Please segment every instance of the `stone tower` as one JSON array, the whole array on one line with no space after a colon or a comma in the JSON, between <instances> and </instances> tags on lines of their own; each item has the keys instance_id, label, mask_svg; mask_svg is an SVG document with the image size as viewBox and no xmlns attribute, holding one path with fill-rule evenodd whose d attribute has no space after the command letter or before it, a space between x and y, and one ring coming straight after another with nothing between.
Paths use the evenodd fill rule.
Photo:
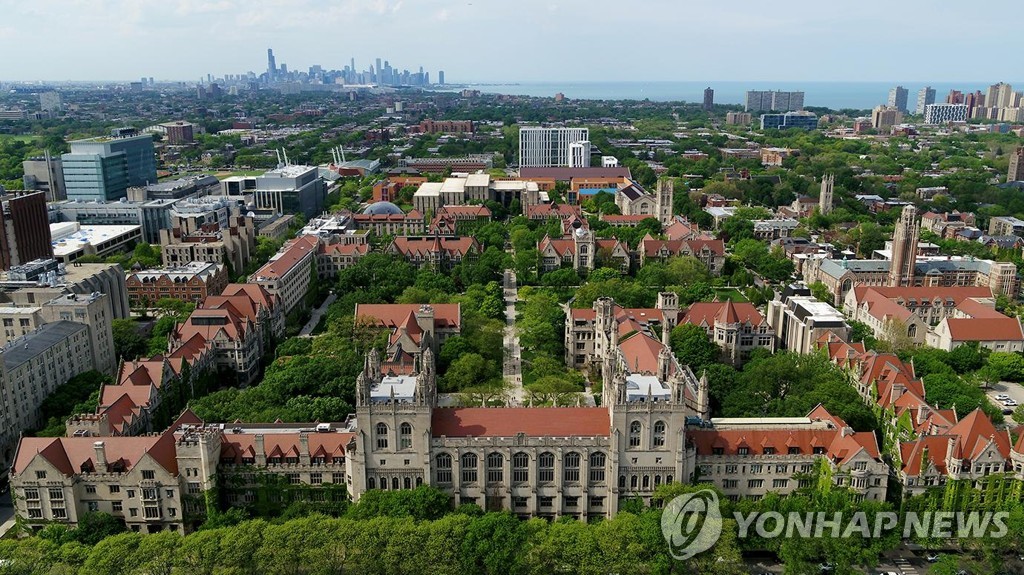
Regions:
<instances>
[{"instance_id":1,"label":"stone tower","mask_svg":"<svg viewBox=\"0 0 1024 575\"><path fill-rule=\"evenodd\" d=\"M917 209L912 205L907 205L903 209L895 228L892 245L891 265L889 270L888 287L912 286L914 281L919 235L919 224L917 218Z\"/></svg>"},{"instance_id":2,"label":"stone tower","mask_svg":"<svg viewBox=\"0 0 1024 575\"><path fill-rule=\"evenodd\" d=\"M656 193L656 212L659 220L664 227L672 223L674 195L674 185L671 179L666 178L657 180Z\"/></svg>"},{"instance_id":3,"label":"stone tower","mask_svg":"<svg viewBox=\"0 0 1024 575\"><path fill-rule=\"evenodd\" d=\"M834 174L826 174L822 179L819 200L819 213L822 215L826 215L830 214L833 208L833 196Z\"/></svg>"}]
</instances>

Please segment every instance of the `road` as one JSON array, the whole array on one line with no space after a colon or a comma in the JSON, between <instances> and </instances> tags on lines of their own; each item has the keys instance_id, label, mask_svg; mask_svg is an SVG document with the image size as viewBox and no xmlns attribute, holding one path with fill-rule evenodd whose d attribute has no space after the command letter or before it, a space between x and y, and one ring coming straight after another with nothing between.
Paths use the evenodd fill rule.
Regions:
<instances>
[{"instance_id":1,"label":"road","mask_svg":"<svg viewBox=\"0 0 1024 575\"><path fill-rule=\"evenodd\" d=\"M504 300L506 304L506 325L503 335L503 345L505 352L503 364L503 375L508 385L507 401L510 406L522 406L524 401L524 391L522 379L522 371L521 350L519 337L515 327L516 313L515 306L518 300L518 296L515 272L510 269L505 271L504 290Z\"/></svg>"},{"instance_id":2,"label":"road","mask_svg":"<svg viewBox=\"0 0 1024 575\"><path fill-rule=\"evenodd\" d=\"M326 312L328 308L336 299L336 295L332 292L328 296L321 305L312 312L310 319L300 332L298 337L311 337L312 332L322 317Z\"/></svg>"}]
</instances>

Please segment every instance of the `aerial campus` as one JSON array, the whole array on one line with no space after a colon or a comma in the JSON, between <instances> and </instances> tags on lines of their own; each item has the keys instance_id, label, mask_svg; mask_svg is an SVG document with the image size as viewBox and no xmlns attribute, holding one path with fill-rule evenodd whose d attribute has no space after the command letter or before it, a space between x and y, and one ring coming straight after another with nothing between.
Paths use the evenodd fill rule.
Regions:
<instances>
[{"instance_id":1,"label":"aerial campus","mask_svg":"<svg viewBox=\"0 0 1024 575\"><path fill-rule=\"evenodd\" d=\"M364 67L289 69L267 49L265 70L184 82L0 83L0 469L5 501L0 573L1024 573L1024 302L1024 93L1003 82L950 90L891 88L867 109L813 107L814 92L749 89L741 102L718 103L712 84L696 102L520 96L445 83L444 72L400 70L380 58ZM893 533L786 537L744 518L784 511L894 517ZM681 555L666 520L676 501L710 495L725 518L714 546ZM985 533L895 528L925 512L994 513L1005 528Z\"/></svg>"}]
</instances>

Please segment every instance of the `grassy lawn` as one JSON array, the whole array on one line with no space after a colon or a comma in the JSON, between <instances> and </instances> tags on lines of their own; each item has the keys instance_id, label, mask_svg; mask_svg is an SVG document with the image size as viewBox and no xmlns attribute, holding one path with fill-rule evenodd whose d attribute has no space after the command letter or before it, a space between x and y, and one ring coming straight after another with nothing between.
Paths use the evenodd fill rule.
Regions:
<instances>
[{"instance_id":1,"label":"grassy lawn","mask_svg":"<svg viewBox=\"0 0 1024 575\"><path fill-rule=\"evenodd\" d=\"M734 288L720 288L715 290L718 301L724 301L729 300L735 303L740 303L749 301L741 292Z\"/></svg>"},{"instance_id":2,"label":"grassy lawn","mask_svg":"<svg viewBox=\"0 0 1024 575\"><path fill-rule=\"evenodd\" d=\"M32 135L24 135L4 134L0 134L0 141L5 140L26 142L27 143L31 143L39 140L42 138L40 136Z\"/></svg>"},{"instance_id":3,"label":"grassy lawn","mask_svg":"<svg viewBox=\"0 0 1024 575\"><path fill-rule=\"evenodd\" d=\"M229 177L240 176L258 176L264 174L268 170L241 170L237 171L219 171L214 174L219 179L225 179Z\"/></svg>"}]
</instances>

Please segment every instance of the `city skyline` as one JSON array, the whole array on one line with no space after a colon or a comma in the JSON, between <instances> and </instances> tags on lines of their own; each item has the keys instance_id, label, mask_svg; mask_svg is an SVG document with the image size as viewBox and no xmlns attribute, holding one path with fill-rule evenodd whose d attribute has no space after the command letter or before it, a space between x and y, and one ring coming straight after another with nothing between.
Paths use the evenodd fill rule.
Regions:
<instances>
[{"instance_id":1,"label":"city skyline","mask_svg":"<svg viewBox=\"0 0 1024 575\"><path fill-rule=\"evenodd\" d=\"M448 83L609 80L608 70L629 69L631 80L767 81L850 80L912 82L918 79L941 78L958 65L947 58L907 62L886 57L891 51L942 49L945 54L966 59L960 69L967 69L967 54L1000 49L998 37L985 32L989 23L982 14L965 13L961 19L935 20L929 28L909 28L883 39L868 25L877 8L895 21L920 19L922 12L941 8L919 0L894 5L873 0L850 14L823 14L807 0L799 0L783 14L759 15L745 13L742 6L687 6L656 0L641 11L613 2L591 4L527 1L513 6L427 1L414 4L396 0L354 1L328 6L314 0L297 1L285 10L270 1L223 0L210 3L182 0L164 3L111 0L89 5L59 2L40 6L0 0L6 21L0 25L0 49L15 54L31 41L35 57L7 62L1 75L4 81L119 81L151 76L163 80L185 80L265 69L265 60L254 45L273 46L293 71L318 64L327 69L342 69L351 57L364 64L384 55L394 62L408 62L432 71L445 70ZM589 60L579 58L580 46L589 45L593 30L612 22L624 30L644 30L645 42ZM802 66L779 77L779 70L749 56L750 45L772 45L782 53L801 53ZM1000 77L1004 72L996 59L969 62L972 77ZM493 31L518 26L516 45L493 41ZM836 30L856 31L857 51L836 40ZM678 63L666 68L655 53L678 53ZM727 42L723 31L744 36L743 43ZM75 58L69 57L69 46L74 46ZM1008 0L996 2L1010 9Z\"/></svg>"}]
</instances>

